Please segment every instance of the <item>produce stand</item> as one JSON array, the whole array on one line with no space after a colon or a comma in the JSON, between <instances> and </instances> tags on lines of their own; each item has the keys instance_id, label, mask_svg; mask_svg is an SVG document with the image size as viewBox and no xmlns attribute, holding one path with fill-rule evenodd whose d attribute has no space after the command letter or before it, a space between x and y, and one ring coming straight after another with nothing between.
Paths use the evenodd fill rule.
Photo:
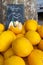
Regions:
<instances>
[{"instance_id":1,"label":"produce stand","mask_svg":"<svg viewBox=\"0 0 43 65\"><path fill-rule=\"evenodd\" d=\"M40 25L38 22L38 18L37 9L36 0L0 0L0 65L43 65L43 25Z\"/></svg>"}]
</instances>

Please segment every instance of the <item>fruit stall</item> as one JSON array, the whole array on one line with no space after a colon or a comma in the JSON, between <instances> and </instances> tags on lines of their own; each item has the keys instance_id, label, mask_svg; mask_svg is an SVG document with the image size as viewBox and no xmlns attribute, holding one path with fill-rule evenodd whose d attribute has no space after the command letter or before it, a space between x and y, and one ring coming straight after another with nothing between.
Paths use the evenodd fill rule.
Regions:
<instances>
[{"instance_id":1,"label":"fruit stall","mask_svg":"<svg viewBox=\"0 0 43 65\"><path fill-rule=\"evenodd\" d=\"M37 9L36 0L0 0L0 65L43 65L43 24L41 25L39 24L38 19Z\"/></svg>"}]
</instances>

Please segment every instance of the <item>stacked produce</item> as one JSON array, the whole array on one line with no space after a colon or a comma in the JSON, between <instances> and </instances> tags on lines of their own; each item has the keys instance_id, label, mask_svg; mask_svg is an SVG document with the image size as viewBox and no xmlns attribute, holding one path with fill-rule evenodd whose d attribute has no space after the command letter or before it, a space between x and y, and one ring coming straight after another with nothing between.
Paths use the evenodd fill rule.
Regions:
<instances>
[{"instance_id":1,"label":"stacked produce","mask_svg":"<svg viewBox=\"0 0 43 65\"><path fill-rule=\"evenodd\" d=\"M21 23L17 21L15 22L11 22L9 25L8 29L6 30L5 31L5 26L4 25L0 23L0 65L43 65L43 25L39 25L37 21L32 19L30 20L28 20L24 22L24 24Z\"/></svg>"}]
</instances>

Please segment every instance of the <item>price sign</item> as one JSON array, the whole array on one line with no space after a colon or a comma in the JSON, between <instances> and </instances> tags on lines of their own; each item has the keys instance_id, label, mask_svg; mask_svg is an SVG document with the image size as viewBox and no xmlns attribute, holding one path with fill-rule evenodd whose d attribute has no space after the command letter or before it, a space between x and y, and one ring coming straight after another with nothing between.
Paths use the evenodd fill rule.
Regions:
<instances>
[{"instance_id":1,"label":"price sign","mask_svg":"<svg viewBox=\"0 0 43 65\"><path fill-rule=\"evenodd\" d=\"M12 17L14 20L14 21L18 21L23 23L24 21L24 5L22 4L9 4L11 5L7 5L7 20L8 22L12 21Z\"/></svg>"}]
</instances>

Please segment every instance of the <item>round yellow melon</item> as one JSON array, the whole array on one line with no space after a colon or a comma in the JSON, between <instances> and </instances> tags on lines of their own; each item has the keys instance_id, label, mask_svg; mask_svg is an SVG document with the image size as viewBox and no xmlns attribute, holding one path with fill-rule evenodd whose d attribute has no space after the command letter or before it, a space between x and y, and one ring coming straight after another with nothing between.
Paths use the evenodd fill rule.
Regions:
<instances>
[{"instance_id":1,"label":"round yellow melon","mask_svg":"<svg viewBox=\"0 0 43 65\"><path fill-rule=\"evenodd\" d=\"M43 58L42 54L43 52L42 52L38 50L33 50L32 52L28 57L28 64L31 65L43 65L43 59L42 56Z\"/></svg>"},{"instance_id":2,"label":"round yellow melon","mask_svg":"<svg viewBox=\"0 0 43 65\"><path fill-rule=\"evenodd\" d=\"M0 52L6 51L9 47L16 37L13 33L14 32L8 31L4 31L0 36Z\"/></svg>"},{"instance_id":3,"label":"round yellow melon","mask_svg":"<svg viewBox=\"0 0 43 65\"><path fill-rule=\"evenodd\" d=\"M38 55L41 60L43 60L43 51L42 51L38 49L34 49L34 52Z\"/></svg>"},{"instance_id":4,"label":"round yellow melon","mask_svg":"<svg viewBox=\"0 0 43 65\"><path fill-rule=\"evenodd\" d=\"M26 31L33 30L31 31L36 31L37 29L38 24L37 21L36 21L32 19L28 20L25 22L25 27Z\"/></svg>"},{"instance_id":5,"label":"round yellow melon","mask_svg":"<svg viewBox=\"0 0 43 65\"><path fill-rule=\"evenodd\" d=\"M2 55L0 55L0 65L4 65L4 59Z\"/></svg>"},{"instance_id":6,"label":"round yellow melon","mask_svg":"<svg viewBox=\"0 0 43 65\"><path fill-rule=\"evenodd\" d=\"M13 48L9 48L7 51L3 52L3 55L5 59L7 59L12 56L14 55L14 53L12 49Z\"/></svg>"},{"instance_id":7,"label":"round yellow melon","mask_svg":"<svg viewBox=\"0 0 43 65\"><path fill-rule=\"evenodd\" d=\"M23 37L21 37L17 38L12 44L12 47L14 51L15 54L21 57L25 57L29 55L33 49L33 47L31 43L30 43L28 39L27 41L27 39Z\"/></svg>"},{"instance_id":8,"label":"round yellow melon","mask_svg":"<svg viewBox=\"0 0 43 65\"><path fill-rule=\"evenodd\" d=\"M41 26L40 27L38 30L39 33L42 38L43 38L43 25Z\"/></svg>"},{"instance_id":9,"label":"round yellow melon","mask_svg":"<svg viewBox=\"0 0 43 65\"><path fill-rule=\"evenodd\" d=\"M38 47L39 49L43 51L43 39L42 39L39 44Z\"/></svg>"},{"instance_id":10,"label":"round yellow melon","mask_svg":"<svg viewBox=\"0 0 43 65\"><path fill-rule=\"evenodd\" d=\"M26 38L34 45L40 44L39 43L41 39L40 35L36 32L34 31L28 31L25 35Z\"/></svg>"},{"instance_id":11,"label":"round yellow melon","mask_svg":"<svg viewBox=\"0 0 43 65\"><path fill-rule=\"evenodd\" d=\"M3 65L25 65L25 63L23 59L17 56L13 56L5 60L5 64Z\"/></svg>"}]
</instances>

